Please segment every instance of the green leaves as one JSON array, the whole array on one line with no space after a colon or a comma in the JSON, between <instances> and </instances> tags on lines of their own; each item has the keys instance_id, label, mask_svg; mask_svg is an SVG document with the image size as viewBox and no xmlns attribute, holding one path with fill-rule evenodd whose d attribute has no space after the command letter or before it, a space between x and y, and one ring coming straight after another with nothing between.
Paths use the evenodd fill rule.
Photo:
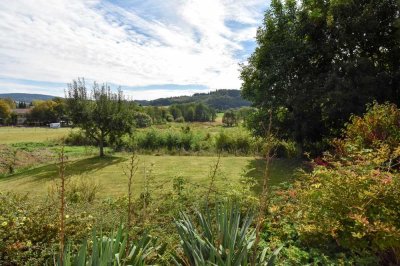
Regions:
<instances>
[{"instance_id":1,"label":"green leaves","mask_svg":"<svg viewBox=\"0 0 400 266\"><path fill-rule=\"evenodd\" d=\"M398 167L400 160L400 124L400 113L398 108L391 104L374 104L363 117L352 116L351 123L347 125L343 139L332 142L336 148L336 154L332 155L326 153L323 159L314 160L315 166L313 172L304 175L304 180L294 185L298 202L297 208L302 214L297 220L299 233L306 243L314 241L318 243L322 241L335 243L338 247L360 253L366 251L372 254L386 253L400 249L400 208L400 176Z\"/></svg>"},{"instance_id":2,"label":"green leaves","mask_svg":"<svg viewBox=\"0 0 400 266\"><path fill-rule=\"evenodd\" d=\"M397 35L400 4L395 0L368 1L348 0L317 1L312 0L298 1L272 1L270 8L266 13L263 24L257 35L258 46L249 59L249 63L242 66L241 77L243 81L242 93L245 98L253 102L253 106L258 108L260 116L255 116L250 128L257 134L259 125L267 116L261 112L271 109L278 113L281 108L288 109L284 121L278 119L273 123L282 137L293 139L306 148L308 143L313 144L320 151L324 151L317 144L332 136L338 136L342 127L352 114L361 114L365 109L365 105L375 100L379 102L388 101L399 104L400 94L399 84L400 72L400 40Z\"/></svg>"},{"instance_id":3,"label":"green leaves","mask_svg":"<svg viewBox=\"0 0 400 266\"><path fill-rule=\"evenodd\" d=\"M121 224L116 232L111 232L111 237L103 236L99 238L94 230L92 236L89 246L87 239L83 242L77 254L73 255L69 245L63 255L63 265L66 266L70 265L79 266L83 266L88 265L93 266L102 265L106 266L113 265L123 265L140 266L145 265L146 259L150 258L157 250L161 251L165 248L162 246L156 246L157 239L150 236L146 235L134 242L128 242L128 235L126 230ZM60 261L55 265L61 265ZM100 236L103 234L100 230Z\"/></svg>"},{"instance_id":4,"label":"green leaves","mask_svg":"<svg viewBox=\"0 0 400 266\"><path fill-rule=\"evenodd\" d=\"M100 150L100 156L104 156L103 145L104 147L107 135L111 142L116 142L119 137L126 133L131 133L133 125L133 113L129 108L128 104L125 100L121 90L116 93L112 92L110 88L106 83L100 86L95 82L89 96L84 80L79 79L70 84L68 90L67 104L71 119L75 126L81 127L87 136L98 143Z\"/></svg>"},{"instance_id":5,"label":"green leaves","mask_svg":"<svg viewBox=\"0 0 400 266\"><path fill-rule=\"evenodd\" d=\"M215 211L215 216L212 217L208 210L205 214L197 212L197 227L185 213L180 213L180 219L176 221L177 230L181 240L181 246L183 250L184 257L176 258L175 263L178 265L238 265L249 265L251 258L251 254L255 239L255 231L250 227L253 219L253 215L248 213L243 218L239 208L236 204L218 205ZM266 259L266 248L258 257L257 265L273 265L273 261L280 250L276 250L270 259Z\"/></svg>"}]
</instances>

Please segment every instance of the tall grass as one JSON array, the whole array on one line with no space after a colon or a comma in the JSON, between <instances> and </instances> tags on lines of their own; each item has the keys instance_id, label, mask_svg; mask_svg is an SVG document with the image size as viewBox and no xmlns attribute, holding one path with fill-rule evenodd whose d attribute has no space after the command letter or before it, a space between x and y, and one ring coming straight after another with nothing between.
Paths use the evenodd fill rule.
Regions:
<instances>
[{"instance_id":1,"label":"tall grass","mask_svg":"<svg viewBox=\"0 0 400 266\"><path fill-rule=\"evenodd\" d=\"M262 155L265 142L261 138L252 136L250 132L244 128L240 127L225 129L221 128L217 130L204 128L192 127L187 126L179 128L159 128L153 127L137 130L131 135L126 135L114 142L119 144L114 147L117 151L121 149L145 153L150 152L156 152L172 154L192 153L201 154L213 154L220 153L231 154L239 156L244 155ZM296 153L296 147L292 142L280 140L277 156L282 157L293 157ZM67 139L67 145L95 145L95 143L86 140L84 134L80 131L70 132L70 134Z\"/></svg>"}]
</instances>

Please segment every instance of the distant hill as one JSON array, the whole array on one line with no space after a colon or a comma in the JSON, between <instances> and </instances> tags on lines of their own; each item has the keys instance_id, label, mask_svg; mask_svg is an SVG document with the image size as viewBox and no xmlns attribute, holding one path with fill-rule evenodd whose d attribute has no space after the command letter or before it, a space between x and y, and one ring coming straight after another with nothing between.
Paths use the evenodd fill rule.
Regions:
<instances>
[{"instance_id":1,"label":"distant hill","mask_svg":"<svg viewBox=\"0 0 400 266\"><path fill-rule=\"evenodd\" d=\"M250 102L245 100L241 97L240 90L232 90L223 89L205 93L197 93L191 96L182 96L166 98L162 98L149 101L144 100L135 102L144 106L168 106L173 104L177 104L198 102L202 102L218 110L226 110L232 108L236 108L246 106L250 106Z\"/></svg>"},{"instance_id":2,"label":"distant hill","mask_svg":"<svg viewBox=\"0 0 400 266\"><path fill-rule=\"evenodd\" d=\"M222 89L220 90L212 91L208 93L197 93L191 96L181 96L166 98L161 98L149 101L145 100L136 100L135 102L144 106L168 106L174 104L192 103L197 102L202 102L216 109L221 111L226 110L232 108L236 108L246 106L250 106L250 102L245 100L242 98L239 90L234 90ZM0 93L0 98L10 98L15 101L26 102L31 102L35 100L46 100L53 99L55 96L39 94L19 93Z\"/></svg>"},{"instance_id":3,"label":"distant hill","mask_svg":"<svg viewBox=\"0 0 400 266\"><path fill-rule=\"evenodd\" d=\"M35 100L46 100L53 99L55 96L39 94L20 93L2 93L1 95L0 93L0 98L10 98L18 102L27 102L27 103L31 102Z\"/></svg>"}]
</instances>

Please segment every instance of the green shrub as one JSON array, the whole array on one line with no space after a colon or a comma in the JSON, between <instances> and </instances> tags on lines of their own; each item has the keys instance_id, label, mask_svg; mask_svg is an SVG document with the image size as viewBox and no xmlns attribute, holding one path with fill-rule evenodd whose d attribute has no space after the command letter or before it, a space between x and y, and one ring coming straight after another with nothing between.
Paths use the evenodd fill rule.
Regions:
<instances>
[{"instance_id":1,"label":"green shrub","mask_svg":"<svg viewBox=\"0 0 400 266\"><path fill-rule=\"evenodd\" d=\"M121 141L121 145L127 150L133 149L143 151L163 151L171 153L178 152L194 152L198 153L205 152L213 153L220 152L228 153L238 155L247 155L251 154L258 155L262 155L266 144L265 139L253 137L246 129L238 127L237 128L222 130L216 134L206 132L202 130L192 129L188 126L185 126L180 129L175 128L161 129L155 127L137 131L131 136L126 135ZM288 158L297 156L298 153L294 142L279 140L275 140L274 144L277 148L277 157L283 157Z\"/></svg>"},{"instance_id":2,"label":"green shrub","mask_svg":"<svg viewBox=\"0 0 400 266\"><path fill-rule=\"evenodd\" d=\"M233 151L234 147L234 141L231 137L231 136L226 133L225 131L221 131L216 137L216 149L219 151L224 151L229 152Z\"/></svg>"},{"instance_id":3,"label":"green shrub","mask_svg":"<svg viewBox=\"0 0 400 266\"><path fill-rule=\"evenodd\" d=\"M95 141L88 137L86 135L82 130L72 130L65 139L65 143L68 145L85 146L96 146L97 144Z\"/></svg>"},{"instance_id":4,"label":"green shrub","mask_svg":"<svg viewBox=\"0 0 400 266\"><path fill-rule=\"evenodd\" d=\"M394 105L380 105L374 104L363 117L352 117L352 124L347 125L344 140L335 140L334 144L338 153L331 155L327 153L323 158L318 158L314 161L315 167L312 173L303 175L302 181L297 183L293 191L297 195L298 203L296 207L301 215L297 220L299 233L304 241L308 243L319 243L323 241L336 244L341 249L358 253L380 254L385 260L400 261L400 174L397 167L400 162L399 111Z\"/></svg>"},{"instance_id":5,"label":"green shrub","mask_svg":"<svg viewBox=\"0 0 400 266\"><path fill-rule=\"evenodd\" d=\"M166 146L169 151L176 150L180 150L181 148L181 136L176 132L172 131L168 131L167 133L166 140Z\"/></svg>"},{"instance_id":6,"label":"green shrub","mask_svg":"<svg viewBox=\"0 0 400 266\"><path fill-rule=\"evenodd\" d=\"M283 140L278 140L278 141L275 146L275 153L276 157L281 158L290 158L299 157L302 155L300 155L297 147L295 142L293 141L287 140L289 141Z\"/></svg>"},{"instance_id":7,"label":"green shrub","mask_svg":"<svg viewBox=\"0 0 400 266\"><path fill-rule=\"evenodd\" d=\"M182 148L187 151L191 150L194 138L193 139L193 134L190 132L186 132L188 133L182 133L181 136L181 140Z\"/></svg>"},{"instance_id":8,"label":"green shrub","mask_svg":"<svg viewBox=\"0 0 400 266\"><path fill-rule=\"evenodd\" d=\"M140 112L135 112L134 116L133 117L134 121L134 125L139 128L143 128L148 127L152 125L152 119L148 114Z\"/></svg>"},{"instance_id":9,"label":"green shrub","mask_svg":"<svg viewBox=\"0 0 400 266\"><path fill-rule=\"evenodd\" d=\"M173 122L174 121L174 117L170 114L168 113L166 116L166 121L169 122Z\"/></svg>"},{"instance_id":10,"label":"green shrub","mask_svg":"<svg viewBox=\"0 0 400 266\"><path fill-rule=\"evenodd\" d=\"M245 132L240 132L240 133L236 135L233 139L234 139L234 147L235 153L245 154L249 154L251 150L252 140L252 139L249 134L243 133Z\"/></svg>"},{"instance_id":11,"label":"green shrub","mask_svg":"<svg viewBox=\"0 0 400 266\"><path fill-rule=\"evenodd\" d=\"M185 120L183 116L179 116L181 117L177 117L175 120L175 122L180 123L186 122L185 121Z\"/></svg>"},{"instance_id":12,"label":"green shrub","mask_svg":"<svg viewBox=\"0 0 400 266\"><path fill-rule=\"evenodd\" d=\"M100 192L100 188L99 184L95 182L93 178L85 177L81 177L73 179L68 183L68 186L66 190L66 199L68 202L75 203L82 202L89 203L93 203L96 198L97 194Z\"/></svg>"},{"instance_id":13,"label":"green shrub","mask_svg":"<svg viewBox=\"0 0 400 266\"><path fill-rule=\"evenodd\" d=\"M44 206L37 206L25 196L21 196L9 193L6 194L0 193L0 264L6 263L10 265L43 264L46 257L46 255L50 256L49 250L52 243L56 242L58 229L57 224L57 216L48 212L54 207L50 205Z\"/></svg>"},{"instance_id":14,"label":"green shrub","mask_svg":"<svg viewBox=\"0 0 400 266\"><path fill-rule=\"evenodd\" d=\"M139 139L139 143L138 143L140 148L152 150L152 151L160 148L161 144L162 144L162 140L160 136L159 132L154 129L150 129L152 130L146 132L143 139Z\"/></svg>"}]
</instances>

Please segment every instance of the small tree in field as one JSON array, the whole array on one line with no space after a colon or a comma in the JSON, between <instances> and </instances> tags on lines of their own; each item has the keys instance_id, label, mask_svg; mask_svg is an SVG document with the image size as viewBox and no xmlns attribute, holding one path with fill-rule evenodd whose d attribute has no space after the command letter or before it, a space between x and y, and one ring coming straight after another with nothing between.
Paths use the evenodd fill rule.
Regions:
<instances>
[{"instance_id":1,"label":"small tree in field","mask_svg":"<svg viewBox=\"0 0 400 266\"><path fill-rule=\"evenodd\" d=\"M126 133L131 133L132 127L132 115L120 89L117 93L112 92L109 86L104 84L100 86L94 82L90 95L82 78L69 84L67 95L67 104L71 119L75 126L81 127L87 136L96 141L99 147L100 158L104 156L104 147L106 138L111 136L114 140Z\"/></svg>"},{"instance_id":2,"label":"small tree in field","mask_svg":"<svg viewBox=\"0 0 400 266\"><path fill-rule=\"evenodd\" d=\"M222 123L227 126L230 127L235 126L233 125L237 124L237 119L236 114L233 110L229 110L225 112L222 119Z\"/></svg>"}]
</instances>

